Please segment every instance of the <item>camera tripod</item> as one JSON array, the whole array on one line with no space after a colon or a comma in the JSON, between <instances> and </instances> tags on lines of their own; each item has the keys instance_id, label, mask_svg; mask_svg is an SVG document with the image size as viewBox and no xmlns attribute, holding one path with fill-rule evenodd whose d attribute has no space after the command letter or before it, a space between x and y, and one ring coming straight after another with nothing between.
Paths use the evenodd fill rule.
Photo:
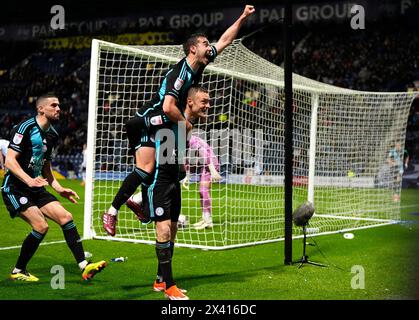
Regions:
<instances>
[{"instance_id":1,"label":"camera tripod","mask_svg":"<svg viewBox=\"0 0 419 320\"><path fill-rule=\"evenodd\" d=\"M326 265L308 260L308 256L306 254L306 231L307 225L304 225L303 228L303 256L297 261L294 263L299 263L298 269L299 268L300 268L305 264L310 264L315 266L326 267L328 266Z\"/></svg>"}]
</instances>

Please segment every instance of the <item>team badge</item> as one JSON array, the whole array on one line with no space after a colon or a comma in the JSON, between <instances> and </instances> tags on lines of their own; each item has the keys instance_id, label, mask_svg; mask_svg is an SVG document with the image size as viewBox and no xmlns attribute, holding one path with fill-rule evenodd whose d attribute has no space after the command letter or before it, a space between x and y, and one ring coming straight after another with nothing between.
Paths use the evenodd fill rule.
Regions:
<instances>
[{"instance_id":1,"label":"team badge","mask_svg":"<svg viewBox=\"0 0 419 320\"><path fill-rule=\"evenodd\" d=\"M184 81L182 79L178 78L177 79L175 82L174 87L176 90L180 90L183 85Z\"/></svg>"},{"instance_id":2,"label":"team badge","mask_svg":"<svg viewBox=\"0 0 419 320\"><path fill-rule=\"evenodd\" d=\"M16 144L20 144L21 140L22 142L23 136L23 135L19 133L15 133L14 137L13 138L13 143Z\"/></svg>"},{"instance_id":3,"label":"team badge","mask_svg":"<svg viewBox=\"0 0 419 320\"><path fill-rule=\"evenodd\" d=\"M164 209L161 207L159 207L155 209L155 212L157 216L162 216L164 213Z\"/></svg>"},{"instance_id":4,"label":"team badge","mask_svg":"<svg viewBox=\"0 0 419 320\"><path fill-rule=\"evenodd\" d=\"M19 200L19 202L23 205L27 204L28 202L28 198L24 197L21 197Z\"/></svg>"}]
</instances>

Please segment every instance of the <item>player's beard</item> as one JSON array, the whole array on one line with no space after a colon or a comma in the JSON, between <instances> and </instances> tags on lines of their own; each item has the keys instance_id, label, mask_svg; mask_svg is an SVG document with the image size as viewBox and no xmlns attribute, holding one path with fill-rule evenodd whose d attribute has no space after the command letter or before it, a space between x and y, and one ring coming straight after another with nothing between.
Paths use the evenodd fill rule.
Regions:
<instances>
[{"instance_id":1,"label":"player's beard","mask_svg":"<svg viewBox=\"0 0 419 320\"><path fill-rule=\"evenodd\" d=\"M48 117L48 121L51 123L55 123L59 122L60 118L60 114L56 115L58 116L54 116Z\"/></svg>"}]
</instances>

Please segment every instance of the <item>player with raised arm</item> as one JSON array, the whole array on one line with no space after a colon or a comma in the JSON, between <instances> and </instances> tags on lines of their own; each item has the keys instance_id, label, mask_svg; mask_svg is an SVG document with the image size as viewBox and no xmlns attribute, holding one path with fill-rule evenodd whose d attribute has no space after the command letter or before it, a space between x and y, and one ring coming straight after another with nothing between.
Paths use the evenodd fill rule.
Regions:
<instances>
[{"instance_id":1,"label":"player with raised arm","mask_svg":"<svg viewBox=\"0 0 419 320\"><path fill-rule=\"evenodd\" d=\"M130 151L135 157L135 170L125 178L110 207L103 215L103 227L109 235L114 236L116 232L117 215L120 208L142 183L149 185L153 180L153 172L155 167L156 153L154 138L156 130L162 126L171 126L185 120L187 133L192 129L192 125L183 115L188 91L190 87L197 86L205 67L217 57L236 37L241 27L248 17L256 11L252 5L246 5L242 14L222 35L215 45L211 45L204 34L195 34L189 37L183 46L186 56L168 70L160 85L159 90L147 104L138 110L135 117L129 120L126 125ZM147 222L146 218L139 216L140 221Z\"/></svg>"},{"instance_id":2,"label":"player with raised arm","mask_svg":"<svg viewBox=\"0 0 419 320\"><path fill-rule=\"evenodd\" d=\"M72 190L61 186L52 173L51 162L52 149L56 146L59 136L52 124L60 118L60 106L58 98L53 94L46 94L38 98L36 103L37 115L20 123L12 129L10 142L5 163L7 170L1 189L4 202L12 218L20 217L31 226L32 230L23 242L18 260L10 276L13 280L28 281L32 282L40 280L27 271L27 265L39 246L48 231L46 216L61 226L66 242L72 253L82 273L82 278L87 281L106 266L105 260L96 263L86 262L83 246L72 216L51 193L46 191L45 186L49 184L56 192L73 203L77 203L78 195Z\"/></svg>"}]
</instances>

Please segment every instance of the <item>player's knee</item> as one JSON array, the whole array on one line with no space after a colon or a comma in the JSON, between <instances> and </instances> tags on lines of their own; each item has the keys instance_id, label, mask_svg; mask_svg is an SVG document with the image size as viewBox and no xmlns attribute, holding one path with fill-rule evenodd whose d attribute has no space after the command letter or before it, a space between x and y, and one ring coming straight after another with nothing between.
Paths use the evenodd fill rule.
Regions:
<instances>
[{"instance_id":1,"label":"player's knee","mask_svg":"<svg viewBox=\"0 0 419 320\"><path fill-rule=\"evenodd\" d=\"M156 227L157 242L166 242L170 240L171 238L171 221L169 220L165 220L167 221L163 221L157 222Z\"/></svg>"},{"instance_id":2,"label":"player's knee","mask_svg":"<svg viewBox=\"0 0 419 320\"><path fill-rule=\"evenodd\" d=\"M45 235L48 232L49 228L49 227L46 221L41 221L43 222L39 222L33 225L33 230L34 230L40 233Z\"/></svg>"},{"instance_id":3,"label":"player's knee","mask_svg":"<svg viewBox=\"0 0 419 320\"><path fill-rule=\"evenodd\" d=\"M165 242L170 240L171 238L171 231L169 227L168 229L164 230L161 231L157 233L157 240L160 242Z\"/></svg>"},{"instance_id":4,"label":"player's knee","mask_svg":"<svg viewBox=\"0 0 419 320\"><path fill-rule=\"evenodd\" d=\"M63 213L59 218L59 221L57 222L61 225L64 225L69 222L73 220L73 217L71 213L67 212Z\"/></svg>"}]
</instances>

